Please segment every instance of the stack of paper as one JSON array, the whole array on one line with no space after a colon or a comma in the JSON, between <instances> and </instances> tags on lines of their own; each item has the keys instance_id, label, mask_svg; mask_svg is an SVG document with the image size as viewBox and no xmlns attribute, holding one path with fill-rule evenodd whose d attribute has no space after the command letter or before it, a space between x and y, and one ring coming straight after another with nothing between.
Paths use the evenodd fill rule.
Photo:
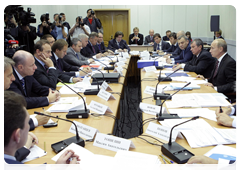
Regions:
<instances>
[{"instance_id":1,"label":"stack of paper","mask_svg":"<svg viewBox=\"0 0 240 170\"><path fill-rule=\"evenodd\" d=\"M31 148L30 149L30 154L22 161L23 163L36 159L46 155L48 153L46 152L42 149L40 148L36 145L35 145Z\"/></svg>"},{"instance_id":2,"label":"stack of paper","mask_svg":"<svg viewBox=\"0 0 240 170\"><path fill-rule=\"evenodd\" d=\"M235 148L234 148L227 146L221 145L219 145L215 147L205 154L205 156L209 157L213 159L218 160L220 158L230 160L236 160L237 153L237 149Z\"/></svg>"}]
</instances>

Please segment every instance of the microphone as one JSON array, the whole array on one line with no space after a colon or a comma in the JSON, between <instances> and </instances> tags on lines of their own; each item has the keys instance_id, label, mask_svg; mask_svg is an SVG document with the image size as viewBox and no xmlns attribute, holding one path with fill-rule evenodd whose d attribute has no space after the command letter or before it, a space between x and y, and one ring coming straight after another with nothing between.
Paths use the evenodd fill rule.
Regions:
<instances>
[{"instance_id":1,"label":"microphone","mask_svg":"<svg viewBox=\"0 0 240 170\"><path fill-rule=\"evenodd\" d=\"M102 75L103 80L97 80L97 78L94 77L94 76L91 76L93 79L97 81L92 81L91 85L95 85L99 83L99 84L102 84L105 81L105 78L103 72L97 69L97 68L94 68L92 67L92 69L95 69L96 71L99 71ZM91 66L90 66L91 67Z\"/></svg>"},{"instance_id":2,"label":"microphone","mask_svg":"<svg viewBox=\"0 0 240 170\"><path fill-rule=\"evenodd\" d=\"M190 84L192 83L190 82L188 83L180 89L176 91L176 92L171 95L170 95L162 102L160 110L160 115L158 115L160 116L156 115L158 121L160 121L166 119L180 119L180 117L176 114L162 114L162 107L163 105L166 101L167 100L177 93L184 88Z\"/></svg>"},{"instance_id":3,"label":"microphone","mask_svg":"<svg viewBox=\"0 0 240 170\"><path fill-rule=\"evenodd\" d=\"M156 85L155 93L153 95L155 100L159 99L157 98L166 99L169 95L170 94L161 93L157 93L157 87L159 83L168 79L169 81L169 77L173 74L179 70L179 69L176 70L170 74L166 77L165 78L161 78L161 70L160 68L159 78L158 76L158 81L159 81ZM170 82L172 80L170 77Z\"/></svg>"},{"instance_id":4,"label":"microphone","mask_svg":"<svg viewBox=\"0 0 240 170\"><path fill-rule=\"evenodd\" d=\"M69 145L72 143L74 143L83 147L85 146L85 143L83 139L79 137L79 136L76 124L72 121L65 119L63 119L61 118L48 115L38 112L35 111L34 114L50 117L65 121L70 122L73 124L74 124L76 132L76 136L74 136L72 137L61 141L53 144L51 146L55 153L58 153L64 149Z\"/></svg>"},{"instance_id":5,"label":"microphone","mask_svg":"<svg viewBox=\"0 0 240 170\"><path fill-rule=\"evenodd\" d=\"M158 58L156 57L154 60L153 64L156 68L157 70L160 69L160 70L164 68L164 66L156 66L155 63Z\"/></svg>"},{"instance_id":6,"label":"microphone","mask_svg":"<svg viewBox=\"0 0 240 170\"><path fill-rule=\"evenodd\" d=\"M169 158L176 162L176 163L181 164L186 163L194 154L189 151L177 143L171 141L172 139L172 131L175 127L188 122L194 120L198 119L200 117L198 116L194 117L193 118L181 123L174 126L172 128L170 132L170 136L169 141L167 144L163 144L161 148L161 152Z\"/></svg>"},{"instance_id":7,"label":"microphone","mask_svg":"<svg viewBox=\"0 0 240 170\"><path fill-rule=\"evenodd\" d=\"M106 56L105 57L109 58L112 62L109 62L110 65L113 65L117 62L114 62L113 61L110 57Z\"/></svg>"},{"instance_id":8,"label":"microphone","mask_svg":"<svg viewBox=\"0 0 240 170\"><path fill-rule=\"evenodd\" d=\"M109 72L109 70L114 70L114 66L110 67L109 67L104 63L96 59L92 58L93 60L97 61L106 66L105 68L104 66L104 70L108 70L108 74Z\"/></svg>"},{"instance_id":9,"label":"microphone","mask_svg":"<svg viewBox=\"0 0 240 170\"><path fill-rule=\"evenodd\" d=\"M65 116L68 118L88 118L90 112L89 109L87 109L85 100L84 99L81 95L66 84L60 79L58 77L58 80L66 86L75 93L82 98L84 105L84 110L79 110L69 111L69 113Z\"/></svg>"}]
</instances>

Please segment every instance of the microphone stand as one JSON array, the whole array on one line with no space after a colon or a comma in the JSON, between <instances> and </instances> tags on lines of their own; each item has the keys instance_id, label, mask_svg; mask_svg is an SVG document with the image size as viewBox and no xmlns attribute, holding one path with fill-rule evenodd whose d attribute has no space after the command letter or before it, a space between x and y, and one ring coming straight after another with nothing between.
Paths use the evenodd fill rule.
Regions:
<instances>
[{"instance_id":1,"label":"microphone stand","mask_svg":"<svg viewBox=\"0 0 240 170\"><path fill-rule=\"evenodd\" d=\"M114 70L114 66L110 67L109 67L104 63L96 59L92 58L93 60L97 61L106 66L105 68L104 66L104 70L108 70L108 74L109 72L109 70Z\"/></svg>"}]
</instances>

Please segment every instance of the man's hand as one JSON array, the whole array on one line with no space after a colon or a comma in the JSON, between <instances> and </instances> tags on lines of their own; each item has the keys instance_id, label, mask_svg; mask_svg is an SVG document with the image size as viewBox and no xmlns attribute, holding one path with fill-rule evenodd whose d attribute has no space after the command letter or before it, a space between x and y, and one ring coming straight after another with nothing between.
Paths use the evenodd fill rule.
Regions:
<instances>
[{"instance_id":1,"label":"man's hand","mask_svg":"<svg viewBox=\"0 0 240 170\"><path fill-rule=\"evenodd\" d=\"M109 53L113 55L115 53L111 50L108 50L108 54Z\"/></svg>"},{"instance_id":2,"label":"man's hand","mask_svg":"<svg viewBox=\"0 0 240 170\"><path fill-rule=\"evenodd\" d=\"M79 156L74 153L74 151L70 150L66 150L59 158L56 163L57 164L79 164L78 160L79 161L80 161Z\"/></svg>"},{"instance_id":3,"label":"man's hand","mask_svg":"<svg viewBox=\"0 0 240 170\"><path fill-rule=\"evenodd\" d=\"M101 58L102 57L102 53L98 53L96 56L96 58Z\"/></svg>"},{"instance_id":4,"label":"man's hand","mask_svg":"<svg viewBox=\"0 0 240 170\"><path fill-rule=\"evenodd\" d=\"M174 71L179 69L183 67L182 66L181 64L177 64L173 66L172 69Z\"/></svg>"},{"instance_id":5,"label":"man's hand","mask_svg":"<svg viewBox=\"0 0 240 170\"><path fill-rule=\"evenodd\" d=\"M187 163L188 164L218 164L218 161L214 159L201 155L202 156L194 156L189 159Z\"/></svg>"},{"instance_id":6,"label":"man's hand","mask_svg":"<svg viewBox=\"0 0 240 170\"><path fill-rule=\"evenodd\" d=\"M172 60L169 58L167 58L166 61L166 63L171 64Z\"/></svg>"},{"instance_id":7,"label":"man's hand","mask_svg":"<svg viewBox=\"0 0 240 170\"><path fill-rule=\"evenodd\" d=\"M49 103L51 103L59 100L60 98L60 93L57 91L53 91L50 87L49 89L49 93L47 97L49 101Z\"/></svg>"},{"instance_id":8,"label":"man's hand","mask_svg":"<svg viewBox=\"0 0 240 170\"><path fill-rule=\"evenodd\" d=\"M91 57L90 59L88 59L89 64L91 64L95 63L95 59L94 61Z\"/></svg>"},{"instance_id":9,"label":"man's hand","mask_svg":"<svg viewBox=\"0 0 240 170\"><path fill-rule=\"evenodd\" d=\"M217 122L220 126L221 125L229 127L232 127L232 123L234 119L230 117L225 113L217 113L216 111L216 116Z\"/></svg>"},{"instance_id":10,"label":"man's hand","mask_svg":"<svg viewBox=\"0 0 240 170\"><path fill-rule=\"evenodd\" d=\"M38 144L38 138L31 132L28 133L28 138L26 143L25 146L25 147L29 149L35 145L36 144Z\"/></svg>"},{"instance_id":11,"label":"man's hand","mask_svg":"<svg viewBox=\"0 0 240 170\"><path fill-rule=\"evenodd\" d=\"M127 52L128 52L128 49L125 49L122 51Z\"/></svg>"},{"instance_id":12,"label":"man's hand","mask_svg":"<svg viewBox=\"0 0 240 170\"><path fill-rule=\"evenodd\" d=\"M204 85L214 88L213 84L211 83L207 83Z\"/></svg>"},{"instance_id":13,"label":"man's hand","mask_svg":"<svg viewBox=\"0 0 240 170\"><path fill-rule=\"evenodd\" d=\"M43 61L46 66L49 67L54 67L54 65L51 59L46 57L44 57L46 56L42 53L40 57L41 61Z\"/></svg>"},{"instance_id":14,"label":"man's hand","mask_svg":"<svg viewBox=\"0 0 240 170\"><path fill-rule=\"evenodd\" d=\"M123 50L119 48L118 50L119 52L123 52Z\"/></svg>"},{"instance_id":15,"label":"man's hand","mask_svg":"<svg viewBox=\"0 0 240 170\"><path fill-rule=\"evenodd\" d=\"M79 77L75 77L72 79L73 83L81 82L83 79Z\"/></svg>"},{"instance_id":16,"label":"man's hand","mask_svg":"<svg viewBox=\"0 0 240 170\"><path fill-rule=\"evenodd\" d=\"M205 80L204 76L202 75L197 75L196 78L200 78L204 80Z\"/></svg>"},{"instance_id":17,"label":"man's hand","mask_svg":"<svg viewBox=\"0 0 240 170\"><path fill-rule=\"evenodd\" d=\"M154 42L150 42L149 45L154 45Z\"/></svg>"},{"instance_id":18,"label":"man's hand","mask_svg":"<svg viewBox=\"0 0 240 170\"><path fill-rule=\"evenodd\" d=\"M35 118L37 119L38 123L38 125L43 125L47 123L49 121L50 117L39 115L38 114ZM51 114L50 112L44 112L44 114L48 115L52 115Z\"/></svg>"}]
</instances>

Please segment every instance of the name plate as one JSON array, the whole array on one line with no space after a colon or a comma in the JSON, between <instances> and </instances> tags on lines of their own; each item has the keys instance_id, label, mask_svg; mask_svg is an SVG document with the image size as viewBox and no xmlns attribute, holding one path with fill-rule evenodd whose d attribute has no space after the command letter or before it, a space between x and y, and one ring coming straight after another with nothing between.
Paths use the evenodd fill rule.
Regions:
<instances>
[{"instance_id":1,"label":"name plate","mask_svg":"<svg viewBox=\"0 0 240 170\"><path fill-rule=\"evenodd\" d=\"M154 71L156 71L156 67L154 66L150 66L149 67L145 67L144 66L143 71L149 72Z\"/></svg>"},{"instance_id":2,"label":"name plate","mask_svg":"<svg viewBox=\"0 0 240 170\"><path fill-rule=\"evenodd\" d=\"M76 124L79 136L85 139L93 139L96 133L96 132L100 132L98 130L94 128L81 123L76 121L72 121ZM69 132L74 133L72 134L76 134L76 132L74 124L73 123L69 130Z\"/></svg>"},{"instance_id":3,"label":"name plate","mask_svg":"<svg viewBox=\"0 0 240 170\"><path fill-rule=\"evenodd\" d=\"M113 113L109 107L100 103L96 102L92 100L89 106L89 108L90 110L99 114L112 113Z\"/></svg>"},{"instance_id":4,"label":"name plate","mask_svg":"<svg viewBox=\"0 0 240 170\"><path fill-rule=\"evenodd\" d=\"M155 92L156 88L155 87L147 86L146 87L144 91L144 93L151 95L153 95ZM158 88L157 91L157 93L162 93L162 90Z\"/></svg>"},{"instance_id":5,"label":"name plate","mask_svg":"<svg viewBox=\"0 0 240 170\"><path fill-rule=\"evenodd\" d=\"M104 81L101 86L101 88L102 88L106 91L112 91L112 89L106 81Z\"/></svg>"},{"instance_id":6,"label":"name plate","mask_svg":"<svg viewBox=\"0 0 240 170\"><path fill-rule=\"evenodd\" d=\"M116 100L116 99L112 94L108 92L103 89L101 89L97 95L99 97L107 101L110 99L112 99Z\"/></svg>"},{"instance_id":7,"label":"name plate","mask_svg":"<svg viewBox=\"0 0 240 170\"><path fill-rule=\"evenodd\" d=\"M128 151L130 147L131 148L135 148L135 147L132 141L122 138L117 137L104 134L100 133L97 133L94 141L93 146L95 146L109 150L117 152L119 150L124 150Z\"/></svg>"},{"instance_id":8,"label":"name plate","mask_svg":"<svg viewBox=\"0 0 240 170\"><path fill-rule=\"evenodd\" d=\"M147 134L151 135L164 140L168 142L169 140L171 128L169 127L162 126L158 124L151 122L150 122L146 131ZM173 143L176 139L179 132L177 130L173 130L172 133L172 141Z\"/></svg>"},{"instance_id":9,"label":"name plate","mask_svg":"<svg viewBox=\"0 0 240 170\"><path fill-rule=\"evenodd\" d=\"M126 58L130 58L128 52L122 52L122 54L123 58L128 59Z\"/></svg>"},{"instance_id":10,"label":"name plate","mask_svg":"<svg viewBox=\"0 0 240 170\"><path fill-rule=\"evenodd\" d=\"M122 74L123 68L120 66L114 68L114 72L117 72L121 75L119 76L123 76L123 72Z\"/></svg>"},{"instance_id":11,"label":"name plate","mask_svg":"<svg viewBox=\"0 0 240 170\"><path fill-rule=\"evenodd\" d=\"M124 58L118 57L118 61L122 61L124 62L128 59Z\"/></svg>"},{"instance_id":12,"label":"name plate","mask_svg":"<svg viewBox=\"0 0 240 170\"><path fill-rule=\"evenodd\" d=\"M125 62L124 61L120 61L116 63L115 62L115 66L119 66L117 67L121 66L124 66L125 64Z\"/></svg>"},{"instance_id":13,"label":"name plate","mask_svg":"<svg viewBox=\"0 0 240 170\"><path fill-rule=\"evenodd\" d=\"M141 102L139 106L141 110L145 113L153 115L159 114L160 112L160 108L162 107L155 105L154 105L143 103ZM165 113L165 109L163 106L162 111L162 113Z\"/></svg>"}]
</instances>

